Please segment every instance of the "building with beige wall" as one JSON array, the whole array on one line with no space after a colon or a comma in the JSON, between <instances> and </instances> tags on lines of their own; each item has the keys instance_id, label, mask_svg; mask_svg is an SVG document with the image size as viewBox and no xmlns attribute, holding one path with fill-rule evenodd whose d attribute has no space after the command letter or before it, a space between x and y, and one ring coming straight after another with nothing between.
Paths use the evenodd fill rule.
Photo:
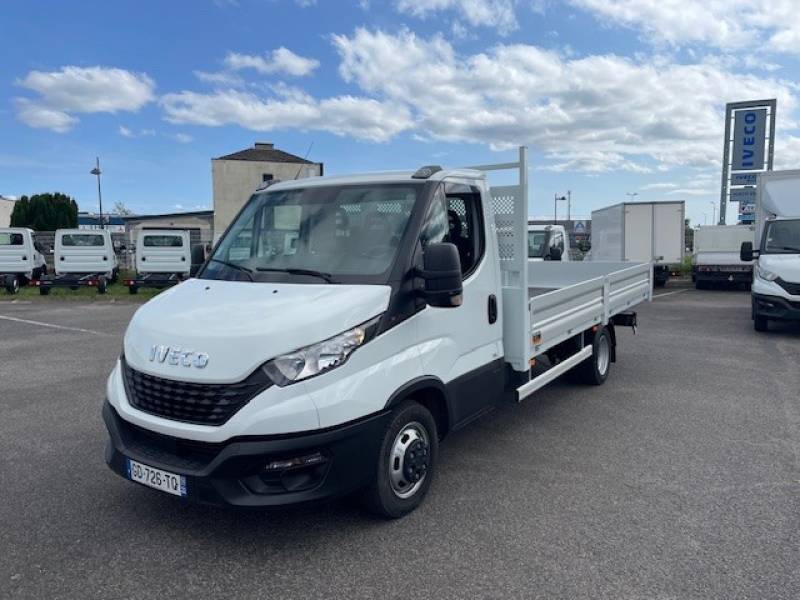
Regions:
<instances>
[{"instance_id":1,"label":"building with beige wall","mask_svg":"<svg viewBox=\"0 0 800 600\"><path fill-rule=\"evenodd\" d=\"M323 164L313 162L275 148L272 143L255 143L253 147L221 157L212 160L213 199L214 215L214 232L215 238L220 236L256 189L271 180L286 180L323 175Z\"/></svg>"},{"instance_id":2,"label":"building with beige wall","mask_svg":"<svg viewBox=\"0 0 800 600\"><path fill-rule=\"evenodd\" d=\"M201 243L208 243L212 241L213 227L213 210L149 215L122 216L122 220L125 224L125 237L129 245L134 246L139 230L148 229L180 229L189 231L192 244Z\"/></svg>"},{"instance_id":3,"label":"building with beige wall","mask_svg":"<svg viewBox=\"0 0 800 600\"><path fill-rule=\"evenodd\" d=\"M0 227L9 227L10 223L11 215L15 204L15 200L0 196Z\"/></svg>"}]
</instances>

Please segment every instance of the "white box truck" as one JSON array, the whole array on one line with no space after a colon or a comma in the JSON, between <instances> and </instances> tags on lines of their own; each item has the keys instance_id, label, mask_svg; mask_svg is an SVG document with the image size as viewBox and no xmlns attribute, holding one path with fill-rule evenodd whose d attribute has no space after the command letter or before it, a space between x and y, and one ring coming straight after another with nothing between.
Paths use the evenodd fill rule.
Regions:
<instances>
[{"instance_id":1,"label":"white box truck","mask_svg":"<svg viewBox=\"0 0 800 600\"><path fill-rule=\"evenodd\" d=\"M47 274L47 267L42 246L34 238L33 230L26 228L0 228L0 282L8 293L15 294L19 291L20 287Z\"/></svg>"},{"instance_id":2,"label":"white box truck","mask_svg":"<svg viewBox=\"0 0 800 600\"><path fill-rule=\"evenodd\" d=\"M110 232L105 230L61 229L56 231L54 259L55 275L43 277L33 283L39 287L40 295L48 295L52 287L67 287L71 289L82 287L95 287L101 295L106 292L108 284L115 282L118 276L118 263Z\"/></svg>"},{"instance_id":3,"label":"white box truck","mask_svg":"<svg viewBox=\"0 0 800 600\"><path fill-rule=\"evenodd\" d=\"M248 507L266 507L318 501L359 491L367 506L380 515L396 519L420 505L435 475L439 441L490 410L505 397L520 401L570 369L588 384L603 384L617 355L617 326L636 324L631 308L652 296L650 264L530 262L527 256L527 153L523 147L516 162L461 169L421 168L415 172L391 172L279 182L256 192L229 227L196 278L181 283L140 307L127 327L121 354L108 380L103 415L110 436L105 457L111 469L126 479L190 501ZM516 185L489 187L487 170L516 170Z\"/></svg>"},{"instance_id":4,"label":"white box truck","mask_svg":"<svg viewBox=\"0 0 800 600\"><path fill-rule=\"evenodd\" d=\"M587 259L594 261L627 261L652 263L654 272L654 284L660 286L665 285L670 276L669 265L681 263L685 252L685 203L681 201L668 201L664 202L646 202L622 203L593 211L592 218L591 250Z\"/></svg>"},{"instance_id":5,"label":"white box truck","mask_svg":"<svg viewBox=\"0 0 800 600\"><path fill-rule=\"evenodd\" d=\"M189 232L185 230L163 229L165 230L140 230L137 235L135 250L135 258L136 276L123 279L123 285L127 286L130 294L136 294L140 288L147 287L162 289L172 286L189 277L192 265L192 252Z\"/></svg>"},{"instance_id":6,"label":"white box truck","mask_svg":"<svg viewBox=\"0 0 800 600\"><path fill-rule=\"evenodd\" d=\"M748 241L752 243L754 239L754 226L750 225L700 226L694 232L692 262L692 278L697 289L705 289L713 285L751 285L753 267L752 262L741 260L740 254L741 244Z\"/></svg>"},{"instance_id":7,"label":"white box truck","mask_svg":"<svg viewBox=\"0 0 800 600\"><path fill-rule=\"evenodd\" d=\"M741 259L746 261L755 259L752 289L752 317L756 331L767 331L769 321L800 321L800 169L759 173L757 179L755 242L743 242L741 250Z\"/></svg>"}]
</instances>

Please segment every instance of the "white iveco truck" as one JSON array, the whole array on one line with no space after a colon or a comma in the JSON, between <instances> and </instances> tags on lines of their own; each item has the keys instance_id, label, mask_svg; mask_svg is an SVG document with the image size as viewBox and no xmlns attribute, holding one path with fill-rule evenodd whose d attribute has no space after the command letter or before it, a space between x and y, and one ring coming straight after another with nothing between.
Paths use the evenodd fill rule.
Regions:
<instances>
[{"instance_id":1,"label":"white iveco truck","mask_svg":"<svg viewBox=\"0 0 800 600\"><path fill-rule=\"evenodd\" d=\"M38 279L47 273L47 267L42 246L34 238L34 232L30 228L0 228L0 282L8 293L16 294L21 286Z\"/></svg>"},{"instance_id":2,"label":"white iveco truck","mask_svg":"<svg viewBox=\"0 0 800 600\"><path fill-rule=\"evenodd\" d=\"M800 170L759 173L757 179L755 238L755 250L753 242L743 242L741 249L741 260L746 261L755 259L752 289L752 317L756 331L767 331L769 320L780 321L800 321Z\"/></svg>"},{"instance_id":3,"label":"white iveco truck","mask_svg":"<svg viewBox=\"0 0 800 600\"><path fill-rule=\"evenodd\" d=\"M636 325L632 307L652 296L650 264L529 262L527 258L527 151L521 148L519 162L449 170L426 166L415 172L392 172L280 182L255 192L223 236L197 277L167 290L137 310L124 337L123 351L108 380L103 414L110 436L105 458L112 469L125 478L192 501L254 508L317 501L358 491L371 510L388 517L400 517L420 504L434 478L439 440L488 411L506 397L522 400L569 369L591 384L603 384L617 355L616 325ZM519 184L489 188L486 170L516 169Z\"/></svg>"}]
</instances>

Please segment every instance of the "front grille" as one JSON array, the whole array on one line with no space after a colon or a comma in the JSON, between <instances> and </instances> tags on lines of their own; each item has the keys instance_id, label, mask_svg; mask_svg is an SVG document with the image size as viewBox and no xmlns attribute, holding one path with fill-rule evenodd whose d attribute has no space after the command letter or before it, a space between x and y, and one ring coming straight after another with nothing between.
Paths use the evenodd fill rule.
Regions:
<instances>
[{"instance_id":1,"label":"front grille","mask_svg":"<svg viewBox=\"0 0 800 600\"><path fill-rule=\"evenodd\" d=\"M791 295L800 295L800 283L796 283L790 282L785 281L780 278L778 278L774 281L779 285Z\"/></svg>"},{"instance_id":2,"label":"front grille","mask_svg":"<svg viewBox=\"0 0 800 600\"><path fill-rule=\"evenodd\" d=\"M208 384L192 383L162 378L143 373L132 368L123 360L123 378L128 399L131 405L142 411L168 419L191 423L216 426L226 422L256 395L271 386L270 380L260 368L243 381L231 384Z\"/></svg>"}]
</instances>

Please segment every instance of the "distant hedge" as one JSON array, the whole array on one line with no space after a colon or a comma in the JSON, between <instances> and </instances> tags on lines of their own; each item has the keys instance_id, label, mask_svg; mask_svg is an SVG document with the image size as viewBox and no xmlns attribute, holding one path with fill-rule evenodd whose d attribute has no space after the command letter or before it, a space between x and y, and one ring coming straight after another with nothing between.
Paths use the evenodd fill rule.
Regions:
<instances>
[{"instance_id":1,"label":"distant hedge","mask_svg":"<svg viewBox=\"0 0 800 600\"><path fill-rule=\"evenodd\" d=\"M36 194L29 197L24 195L15 203L10 222L12 227L28 227L37 231L54 231L61 228L76 228L78 224L78 207L76 201L63 193L52 193Z\"/></svg>"}]
</instances>

